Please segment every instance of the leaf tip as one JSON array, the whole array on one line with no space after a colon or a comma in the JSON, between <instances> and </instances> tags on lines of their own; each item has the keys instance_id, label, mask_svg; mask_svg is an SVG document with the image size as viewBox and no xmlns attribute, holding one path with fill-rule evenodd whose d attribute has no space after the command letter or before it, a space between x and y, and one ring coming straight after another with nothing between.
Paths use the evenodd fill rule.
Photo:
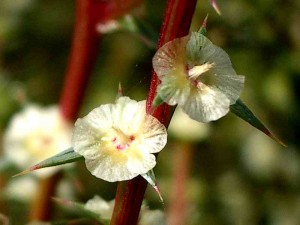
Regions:
<instances>
[{"instance_id":1,"label":"leaf tip","mask_svg":"<svg viewBox=\"0 0 300 225\"><path fill-rule=\"evenodd\" d=\"M275 136L270 132L265 134L267 134L267 135L275 141L282 146L286 148L289 146L286 144L278 138Z\"/></svg>"},{"instance_id":2,"label":"leaf tip","mask_svg":"<svg viewBox=\"0 0 300 225\"><path fill-rule=\"evenodd\" d=\"M12 176L14 178L20 176L25 175L35 170L40 169L40 166L38 165L34 165L36 166L33 166L19 173Z\"/></svg>"}]
</instances>

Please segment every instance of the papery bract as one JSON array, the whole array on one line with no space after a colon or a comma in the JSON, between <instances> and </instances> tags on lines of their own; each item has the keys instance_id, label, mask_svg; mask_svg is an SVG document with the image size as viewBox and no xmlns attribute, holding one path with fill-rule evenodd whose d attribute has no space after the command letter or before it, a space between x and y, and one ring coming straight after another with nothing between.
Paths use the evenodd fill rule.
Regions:
<instances>
[{"instance_id":1,"label":"papery bract","mask_svg":"<svg viewBox=\"0 0 300 225\"><path fill-rule=\"evenodd\" d=\"M76 121L72 141L74 151L84 156L87 168L93 175L104 180L112 182L116 181L129 180L141 174L145 174L156 165L156 161L155 156L151 153L156 153L162 150L167 141L167 137L166 128L154 117L146 113L145 105L145 101L137 102L127 97L120 97L115 104L105 104L93 110L85 117Z\"/></svg>"},{"instance_id":2,"label":"papery bract","mask_svg":"<svg viewBox=\"0 0 300 225\"><path fill-rule=\"evenodd\" d=\"M232 67L229 57L225 51L215 45L203 35L199 32L192 32L190 35L180 38L175 39L167 43L158 50L153 59L153 67L162 83L157 88L157 93L161 99L170 105L178 105L182 107L183 111L188 114L191 118L200 122L207 122L216 120L225 115L229 112L229 106L235 103L239 96L243 88L244 80L244 76L238 76Z\"/></svg>"}]
</instances>

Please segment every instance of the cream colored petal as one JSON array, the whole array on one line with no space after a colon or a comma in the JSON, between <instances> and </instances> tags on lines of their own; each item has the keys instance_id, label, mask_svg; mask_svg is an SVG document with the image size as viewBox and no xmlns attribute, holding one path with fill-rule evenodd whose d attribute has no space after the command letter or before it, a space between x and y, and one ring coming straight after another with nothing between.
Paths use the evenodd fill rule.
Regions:
<instances>
[{"instance_id":1,"label":"cream colored petal","mask_svg":"<svg viewBox=\"0 0 300 225\"><path fill-rule=\"evenodd\" d=\"M124 133L128 135L133 135L138 132L139 132L140 128L140 127L143 123L145 115L146 110L145 101L139 102L130 99L130 98L126 97L122 97L120 98L119 98L114 109L114 127L118 128L119 129Z\"/></svg>"},{"instance_id":2,"label":"cream colored petal","mask_svg":"<svg viewBox=\"0 0 300 225\"><path fill-rule=\"evenodd\" d=\"M183 37L175 39L169 42L164 45L158 50L154 56L152 61L154 70L159 78L160 79L161 79L165 76L174 74L175 73L184 77L185 77L185 68L186 64L185 49L186 44L188 40L188 36Z\"/></svg>"},{"instance_id":3,"label":"cream colored petal","mask_svg":"<svg viewBox=\"0 0 300 225\"><path fill-rule=\"evenodd\" d=\"M142 152L139 152L139 156L140 157L134 157L129 160L128 161L127 166L128 170L132 173L144 174L148 172L149 170L153 169L156 164L156 159L154 155L152 154L140 154Z\"/></svg>"},{"instance_id":4,"label":"cream colored petal","mask_svg":"<svg viewBox=\"0 0 300 225\"><path fill-rule=\"evenodd\" d=\"M227 75L229 76L224 75L222 76L215 76L215 82L214 86L218 88L223 94L225 94L230 101L230 104L234 104L239 97L244 87L244 82L245 78L244 76L236 75Z\"/></svg>"},{"instance_id":5,"label":"cream colored petal","mask_svg":"<svg viewBox=\"0 0 300 225\"><path fill-rule=\"evenodd\" d=\"M216 120L226 115L229 111L229 106L230 102L228 98L217 89L208 87L202 84L202 88L198 90L191 94L187 101L182 107L184 112L188 114L190 118L200 122L207 122Z\"/></svg>"},{"instance_id":6,"label":"cream colored petal","mask_svg":"<svg viewBox=\"0 0 300 225\"><path fill-rule=\"evenodd\" d=\"M204 49L204 55L205 61L212 62L214 62L215 66L209 71L213 74L220 75L236 75L236 73L232 66L229 56L224 50L212 44L214 49L215 49L213 53L214 54L206 53L210 51L209 50L205 51L208 47Z\"/></svg>"},{"instance_id":7,"label":"cream colored petal","mask_svg":"<svg viewBox=\"0 0 300 225\"><path fill-rule=\"evenodd\" d=\"M166 144L167 142L167 132L165 126L158 121L157 119L150 115L147 115L145 119L144 128L143 133L138 136L139 140L138 139L140 146L141 150L146 152L149 153L156 153L162 150Z\"/></svg>"},{"instance_id":8,"label":"cream colored petal","mask_svg":"<svg viewBox=\"0 0 300 225\"><path fill-rule=\"evenodd\" d=\"M186 51L188 63L193 66L197 65L201 65L205 63L214 63L214 67L209 70L213 74L222 75L236 74L233 68L229 57L227 53L222 49L215 45L207 38L203 35L198 32L192 32L189 40L187 44Z\"/></svg>"},{"instance_id":9,"label":"cream colored petal","mask_svg":"<svg viewBox=\"0 0 300 225\"><path fill-rule=\"evenodd\" d=\"M213 44L203 35L198 32L193 32L189 35L189 39L186 46L186 52L188 63L193 66L196 65L201 65L207 62L205 57L209 57L214 53L215 49Z\"/></svg>"},{"instance_id":10,"label":"cream colored petal","mask_svg":"<svg viewBox=\"0 0 300 225\"><path fill-rule=\"evenodd\" d=\"M113 122L111 117L112 111L112 107L111 103L106 105L103 105L91 111L88 115L83 118L76 121L75 126L73 133L72 140L72 144L74 151L82 155L86 158L94 158L98 156L99 152L99 147L101 143L101 138L111 129Z\"/></svg>"},{"instance_id":11,"label":"cream colored petal","mask_svg":"<svg viewBox=\"0 0 300 225\"><path fill-rule=\"evenodd\" d=\"M105 133L107 129L111 128L113 124L113 120L112 115L111 117L113 111L114 105L112 104L106 104L105 105L101 105L101 106L96 108L90 112L87 116L83 117L82 120L86 121L92 129L98 131L96 132L100 132Z\"/></svg>"},{"instance_id":12,"label":"cream colored petal","mask_svg":"<svg viewBox=\"0 0 300 225\"><path fill-rule=\"evenodd\" d=\"M101 149L99 152L99 157L94 159L86 159L86 165L88 170L95 176L104 180L111 182L126 180L131 179L139 175L147 172L154 167L156 163L154 155L144 152L139 148L137 148L137 145L135 145L123 151L117 151Z\"/></svg>"},{"instance_id":13,"label":"cream colored petal","mask_svg":"<svg viewBox=\"0 0 300 225\"><path fill-rule=\"evenodd\" d=\"M74 149L74 151L78 153L86 158L97 158L99 153L98 152L99 147L101 139L100 130L97 134L97 130L90 125L86 120L82 119L78 119L75 124L75 127L73 132L72 141L72 145Z\"/></svg>"},{"instance_id":14,"label":"cream colored petal","mask_svg":"<svg viewBox=\"0 0 300 225\"><path fill-rule=\"evenodd\" d=\"M179 79L178 77L174 76L170 76L162 78L161 82L162 83L158 86L157 91L159 95L164 101L170 105L183 104L186 100L189 95L190 91L190 85L189 81L185 78L186 79Z\"/></svg>"},{"instance_id":15,"label":"cream colored petal","mask_svg":"<svg viewBox=\"0 0 300 225\"><path fill-rule=\"evenodd\" d=\"M92 159L86 159L85 162L87 169L95 176L103 180L110 181L108 182L113 182L123 180L127 180L132 178L136 175L129 172L126 166L126 163L113 163L113 162L112 158L108 156L109 157L102 158L104 157Z\"/></svg>"}]
</instances>

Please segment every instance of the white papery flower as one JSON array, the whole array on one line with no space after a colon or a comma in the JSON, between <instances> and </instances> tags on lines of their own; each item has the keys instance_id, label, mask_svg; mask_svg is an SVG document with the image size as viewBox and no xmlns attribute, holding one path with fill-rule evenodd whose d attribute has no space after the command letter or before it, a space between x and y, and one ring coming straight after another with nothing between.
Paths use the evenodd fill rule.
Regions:
<instances>
[{"instance_id":1,"label":"white papery flower","mask_svg":"<svg viewBox=\"0 0 300 225\"><path fill-rule=\"evenodd\" d=\"M183 111L188 114L191 118L200 122L207 122L216 120L228 113L230 105L235 103L239 96L243 88L244 80L244 76L238 76L232 67L228 54L220 48L214 45L212 42L199 32L192 32L190 35L180 38L175 39L167 43L157 51L153 59L153 67L161 83L158 87L157 93L163 101L171 105L178 105L182 107Z\"/></svg>"},{"instance_id":2,"label":"white papery flower","mask_svg":"<svg viewBox=\"0 0 300 225\"><path fill-rule=\"evenodd\" d=\"M71 143L71 125L63 119L58 108L55 106L45 108L35 105L28 105L20 112L13 116L4 135L3 141L4 143L4 157L13 162L22 170L54 155L70 147ZM43 177L51 175L57 171L60 167L53 167L46 170L38 171L35 174Z\"/></svg>"},{"instance_id":3,"label":"white papery flower","mask_svg":"<svg viewBox=\"0 0 300 225\"><path fill-rule=\"evenodd\" d=\"M38 185L37 180L33 178L35 177L29 176L23 176L25 177L20 177L12 179L9 182L6 186L4 190L4 194L7 198L16 200L21 201L29 202L29 201L33 200L37 193L38 189Z\"/></svg>"},{"instance_id":4,"label":"white papery flower","mask_svg":"<svg viewBox=\"0 0 300 225\"><path fill-rule=\"evenodd\" d=\"M154 117L146 113L145 101L138 102L127 97L120 97L115 104L105 104L93 110L86 116L76 121L72 141L72 146L76 152L84 156L87 169L95 176L104 180L112 182L116 181L129 180L141 174L145 174L156 165L156 160L153 154L161 151L167 141L167 137L166 128Z\"/></svg>"},{"instance_id":5,"label":"white papery flower","mask_svg":"<svg viewBox=\"0 0 300 225\"><path fill-rule=\"evenodd\" d=\"M97 195L93 198L89 200L88 200L84 207L86 209L100 215L100 218L104 219L109 220L111 219L115 202L115 200L107 201L106 201L102 198L99 196Z\"/></svg>"},{"instance_id":6,"label":"white papery flower","mask_svg":"<svg viewBox=\"0 0 300 225\"><path fill-rule=\"evenodd\" d=\"M97 195L92 198L92 199L88 200L86 204L85 203L84 208L95 213L99 215L100 219L109 220L111 219L113 212L115 201L114 199L110 201L106 201L101 197ZM160 210L151 210L146 207L144 203L143 203L141 207L141 210L138 225L162 225L166 224L164 213Z\"/></svg>"}]
</instances>

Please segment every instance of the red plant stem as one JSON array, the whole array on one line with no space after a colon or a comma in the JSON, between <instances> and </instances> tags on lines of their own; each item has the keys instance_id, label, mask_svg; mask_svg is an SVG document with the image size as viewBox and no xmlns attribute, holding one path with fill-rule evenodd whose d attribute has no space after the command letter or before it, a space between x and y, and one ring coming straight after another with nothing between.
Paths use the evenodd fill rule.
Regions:
<instances>
[{"instance_id":1,"label":"red plant stem","mask_svg":"<svg viewBox=\"0 0 300 225\"><path fill-rule=\"evenodd\" d=\"M116 197L116 201L113 214L112 216L111 225L136 225L137 223L139 214L145 191L148 183L140 176L131 180L118 183ZM188 34L189 29L197 0L169 0L167 4L159 40L158 47L160 47L169 41L173 40L174 38L181 37ZM170 107L164 103L156 109L152 114L157 118L167 127L170 119ZM147 100L147 111L150 112L152 107L152 103L156 94L156 91L159 81L156 74L152 71L152 77Z\"/></svg>"},{"instance_id":2,"label":"red plant stem","mask_svg":"<svg viewBox=\"0 0 300 225\"><path fill-rule=\"evenodd\" d=\"M73 121L76 119L79 110L83 99L89 77L93 68L96 58L98 45L100 38L100 34L97 32L96 27L98 23L104 23L111 19L117 18L125 14L129 10L138 5L143 1L141 0L112 0L108 1L94 0L76 0L76 7L77 9L76 14L75 29L73 39L71 54L66 74L66 78L60 101L60 105L63 116L68 120Z\"/></svg>"},{"instance_id":3,"label":"red plant stem","mask_svg":"<svg viewBox=\"0 0 300 225\"><path fill-rule=\"evenodd\" d=\"M76 11L75 28L74 33L71 53L67 70L64 88L61 95L60 104L62 114L67 120L74 121L76 118L82 101L89 77L95 61L99 39L99 34L96 30L97 20L94 12L96 9L95 0L76 0Z\"/></svg>"},{"instance_id":4,"label":"red plant stem","mask_svg":"<svg viewBox=\"0 0 300 225\"><path fill-rule=\"evenodd\" d=\"M50 218L53 207L51 203L50 205L51 197L55 193L55 188L61 177L61 173L56 173L56 174L48 178L41 180L39 184L39 188L36 199L32 202L30 214L30 220L35 221L48 221Z\"/></svg>"},{"instance_id":5,"label":"red plant stem","mask_svg":"<svg viewBox=\"0 0 300 225\"><path fill-rule=\"evenodd\" d=\"M95 0L76 0L76 10L75 27L73 37L71 53L65 77L65 82L60 101L60 109L63 116L66 120L73 122L76 118L80 108L91 72L95 62L97 54L97 47L100 39L100 35L96 30L97 23L104 23L108 20L120 17L128 11L142 2L142 0L113 0L109 1ZM59 176L55 175L40 183L40 189L36 200L33 204L31 209L30 216L30 220L41 220L45 221L51 218L51 197L55 194L56 185L59 180Z\"/></svg>"},{"instance_id":6,"label":"red plant stem","mask_svg":"<svg viewBox=\"0 0 300 225\"><path fill-rule=\"evenodd\" d=\"M187 183L190 173L191 164L192 150L192 143L176 142L175 147L173 167L173 182L172 186L174 190L171 192L170 205L168 212L168 225L177 225L188 224L186 220L187 218L187 213L188 199L186 193L187 187Z\"/></svg>"},{"instance_id":7,"label":"red plant stem","mask_svg":"<svg viewBox=\"0 0 300 225\"><path fill-rule=\"evenodd\" d=\"M96 8L98 9L95 4L97 0L76 0L76 11L75 28L73 37L72 48L66 75L65 85L61 95L60 106L61 111L64 118L72 122L74 121L77 116L84 94L89 76L91 73L92 68L95 61L99 39L99 35L96 31L96 26L97 22L96 17ZM52 205L51 198L54 194L59 177L53 176L45 180L41 181L37 199L33 204L31 209L30 218L32 220L41 220L45 221L51 218Z\"/></svg>"}]
</instances>

